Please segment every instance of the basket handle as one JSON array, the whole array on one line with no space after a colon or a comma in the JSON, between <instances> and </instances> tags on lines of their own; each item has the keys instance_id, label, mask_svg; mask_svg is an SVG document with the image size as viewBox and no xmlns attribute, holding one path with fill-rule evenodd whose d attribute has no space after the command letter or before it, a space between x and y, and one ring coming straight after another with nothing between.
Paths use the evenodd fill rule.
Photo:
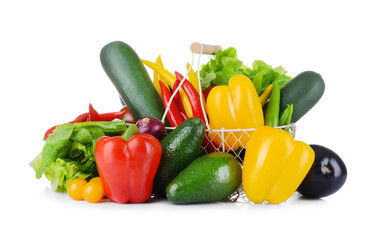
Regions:
<instances>
[{"instance_id":1,"label":"basket handle","mask_svg":"<svg viewBox=\"0 0 380 240\"><path fill-rule=\"evenodd\" d=\"M190 49L192 53L198 54L202 52L202 54L213 55L219 50L222 50L222 47L218 45L200 44L202 43L195 42L191 44Z\"/></svg>"}]
</instances>

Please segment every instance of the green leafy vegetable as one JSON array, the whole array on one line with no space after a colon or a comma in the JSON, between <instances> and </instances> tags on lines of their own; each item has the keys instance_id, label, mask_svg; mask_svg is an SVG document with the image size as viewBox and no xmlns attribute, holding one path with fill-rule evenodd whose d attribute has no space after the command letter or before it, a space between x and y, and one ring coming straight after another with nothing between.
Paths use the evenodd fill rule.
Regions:
<instances>
[{"instance_id":1,"label":"green leafy vegetable","mask_svg":"<svg viewBox=\"0 0 380 240\"><path fill-rule=\"evenodd\" d=\"M261 60L255 60L252 64L252 68L245 66L237 57L237 53L235 48L230 47L221 52L221 50L217 51L214 59L212 59L207 63L203 65L200 71L200 75L202 84L202 90L212 85L227 85L230 78L234 75L239 74L243 74L251 79L259 95L272 83L276 81L281 90L291 79L291 77L286 75L285 69L281 66L274 68Z\"/></svg>"},{"instance_id":2,"label":"green leafy vegetable","mask_svg":"<svg viewBox=\"0 0 380 240\"><path fill-rule=\"evenodd\" d=\"M126 131L126 126L125 121L118 121L116 122L87 122L71 124L66 124L58 126L46 141L41 153L30 163L36 173L36 179L41 178L43 174L51 183L51 188L56 191L65 191L69 182L76 177L87 178L98 176L97 168L94 156L94 148L97 140L101 137L107 135L119 135Z\"/></svg>"}]
</instances>

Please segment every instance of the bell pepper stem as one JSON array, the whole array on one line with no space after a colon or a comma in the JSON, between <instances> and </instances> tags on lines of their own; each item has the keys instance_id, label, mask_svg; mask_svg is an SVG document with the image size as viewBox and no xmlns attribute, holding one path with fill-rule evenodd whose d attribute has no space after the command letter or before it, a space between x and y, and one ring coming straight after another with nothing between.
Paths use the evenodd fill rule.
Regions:
<instances>
[{"instance_id":1,"label":"bell pepper stem","mask_svg":"<svg viewBox=\"0 0 380 240\"><path fill-rule=\"evenodd\" d=\"M127 130L126 130L122 136L123 139L127 141L134 135L138 133L138 128L135 124L131 124Z\"/></svg>"}]
</instances>

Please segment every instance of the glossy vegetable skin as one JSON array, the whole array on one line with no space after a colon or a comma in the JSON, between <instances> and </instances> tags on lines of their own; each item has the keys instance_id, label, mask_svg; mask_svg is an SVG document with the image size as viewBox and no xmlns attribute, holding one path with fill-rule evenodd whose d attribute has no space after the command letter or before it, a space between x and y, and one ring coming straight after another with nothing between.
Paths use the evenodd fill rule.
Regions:
<instances>
[{"instance_id":1,"label":"glossy vegetable skin","mask_svg":"<svg viewBox=\"0 0 380 240\"><path fill-rule=\"evenodd\" d=\"M313 108L316 103L320 100L324 92L325 88L325 84L320 74L312 71L306 71L299 74L283 87L281 91L280 112L284 111L288 105L293 104L293 112L291 122L296 122L304 116L309 110Z\"/></svg>"},{"instance_id":2,"label":"glossy vegetable skin","mask_svg":"<svg viewBox=\"0 0 380 240\"><path fill-rule=\"evenodd\" d=\"M279 113L280 103L280 89L277 83L273 83L273 89L271 92L270 98L267 109L266 109L264 121L266 126L270 126L274 127L279 125L279 119L280 111Z\"/></svg>"},{"instance_id":3,"label":"glossy vegetable skin","mask_svg":"<svg viewBox=\"0 0 380 240\"><path fill-rule=\"evenodd\" d=\"M181 124L174 130L167 135L161 142L162 150L162 154L159 166L154 181L154 192L156 195L165 196L165 189L171 180L175 177L193 161L199 156L203 139L205 135L205 127L202 121L197 118L189 118Z\"/></svg>"},{"instance_id":4,"label":"glossy vegetable skin","mask_svg":"<svg viewBox=\"0 0 380 240\"><path fill-rule=\"evenodd\" d=\"M98 140L95 147L95 158L101 180L103 184L105 195L112 201L119 203L125 203L129 202L136 203L141 203L147 201L150 197L152 193L153 181L155 175L160 161L161 153L161 147L160 143L156 138L149 134L135 134L129 139L131 134L128 130L122 137L103 137Z\"/></svg>"},{"instance_id":5,"label":"glossy vegetable skin","mask_svg":"<svg viewBox=\"0 0 380 240\"><path fill-rule=\"evenodd\" d=\"M129 108L136 119L140 119L144 117L154 117L158 119L161 119L165 110L160 95L156 89L149 75L137 54L127 43L116 41L108 44L102 48L100 55L101 64L106 73L118 91L120 96Z\"/></svg>"},{"instance_id":6,"label":"glossy vegetable skin","mask_svg":"<svg viewBox=\"0 0 380 240\"><path fill-rule=\"evenodd\" d=\"M241 185L241 167L237 159L228 153L222 152L217 152L205 155L195 160L191 163L176 177L170 182L166 189L167 198L172 202L182 204L186 203L207 202L219 201L225 199L235 191Z\"/></svg>"},{"instance_id":7,"label":"glossy vegetable skin","mask_svg":"<svg viewBox=\"0 0 380 240\"><path fill-rule=\"evenodd\" d=\"M315 153L315 159L313 164L310 170L303 181L299 187L297 191L305 197L310 198L321 198L326 197L333 194L339 190L344 184L346 180L347 176L347 170L345 165L341 158L333 151L330 149L320 145L310 145Z\"/></svg>"},{"instance_id":8,"label":"glossy vegetable skin","mask_svg":"<svg viewBox=\"0 0 380 240\"><path fill-rule=\"evenodd\" d=\"M207 98L207 113L209 117L210 127L212 129L245 129L256 128L264 125L264 120L262 108L257 92L251 80L244 75L238 74L240 75L234 75L229 81L229 86L217 86L211 90ZM249 140L249 136L242 132L234 132L235 137L231 135L224 136L226 150L232 147L235 151L238 147L245 147ZM222 138L214 133L209 133L209 138L215 142L217 146L222 146ZM238 144L235 139L241 139Z\"/></svg>"},{"instance_id":9,"label":"glossy vegetable skin","mask_svg":"<svg viewBox=\"0 0 380 240\"><path fill-rule=\"evenodd\" d=\"M171 127L176 127L182 123L184 121L183 120L176 104L176 101L173 99L169 107L169 103L171 96L172 98L172 94L170 91L164 84L162 81L159 81L160 88L161 90L162 98L165 109L168 108L169 108L168 112L167 113L167 117Z\"/></svg>"},{"instance_id":10,"label":"glossy vegetable skin","mask_svg":"<svg viewBox=\"0 0 380 240\"><path fill-rule=\"evenodd\" d=\"M164 125L160 120L153 117L145 117L137 121L136 125L138 128L139 133L146 133L152 135L160 141L166 136L165 126Z\"/></svg>"},{"instance_id":11,"label":"glossy vegetable skin","mask_svg":"<svg viewBox=\"0 0 380 240\"><path fill-rule=\"evenodd\" d=\"M254 131L248 144L244 158L243 169L243 176L242 181L244 190L249 200L255 203L261 203L266 202L274 204L278 204L287 200L297 189L308 172L314 160L314 152L310 146L300 141L295 141L289 132L267 126L263 126Z\"/></svg>"}]
</instances>

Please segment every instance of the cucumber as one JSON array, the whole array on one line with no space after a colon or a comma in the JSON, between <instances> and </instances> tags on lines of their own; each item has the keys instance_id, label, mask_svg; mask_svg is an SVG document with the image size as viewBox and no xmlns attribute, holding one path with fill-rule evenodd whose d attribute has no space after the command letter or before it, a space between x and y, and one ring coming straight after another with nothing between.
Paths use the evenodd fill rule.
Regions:
<instances>
[{"instance_id":1,"label":"cucumber","mask_svg":"<svg viewBox=\"0 0 380 240\"><path fill-rule=\"evenodd\" d=\"M319 101L323 94L325 89L325 84L320 74L312 71L306 71L299 74L291 80L288 84L283 87L281 91L280 104L280 112L287 108L288 104L293 104L293 112L291 120L294 123L298 121L301 118Z\"/></svg>"},{"instance_id":2,"label":"cucumber","mask_svg":"<svg viewBox=\"0 0 380 240\"><path fill-rule=\"evenodd\" d=\"M202 143L205 135L205 127L202 121L198 118L189 118L182 123L174 130L161 140L162 154L159 166L153 184L153 194L160 196L165 196L165 189L171 180L175 177L193 161L198 157L200 152Z\"/></svg>"},{"instance_id":3,"label":"cucumber","mask_svg":"<svg viewBox=\"0 0 380 240\"><path fill-rule=\"evenodd\" d=\"M228 153L222 152L215 152L203 156L195 160L176 177L170 182L166 189L167 198L172 202L182 204L186 203L207 202L219 201L225 199L234 192L235 192L240 185L242 180L242 170L238 160L235 157Z\"/></svg>"},{"instance_id":4,"label":"cucumber","mask_svg":"<svg viewBox=\"0 0 380 240\"><path fill-rule=\"evenodd\" d=\"M138 120L144 117L154 117L161 120L165 110L161 97L155 87L149 75L135 51L126 43L119 41L114 41L103 47L100 54L100 59L104 70L116 88L122 100L129 108L136 119ZM165 120L166 126L169 126L169 122Z\"/></svg>"}]
</instances>

